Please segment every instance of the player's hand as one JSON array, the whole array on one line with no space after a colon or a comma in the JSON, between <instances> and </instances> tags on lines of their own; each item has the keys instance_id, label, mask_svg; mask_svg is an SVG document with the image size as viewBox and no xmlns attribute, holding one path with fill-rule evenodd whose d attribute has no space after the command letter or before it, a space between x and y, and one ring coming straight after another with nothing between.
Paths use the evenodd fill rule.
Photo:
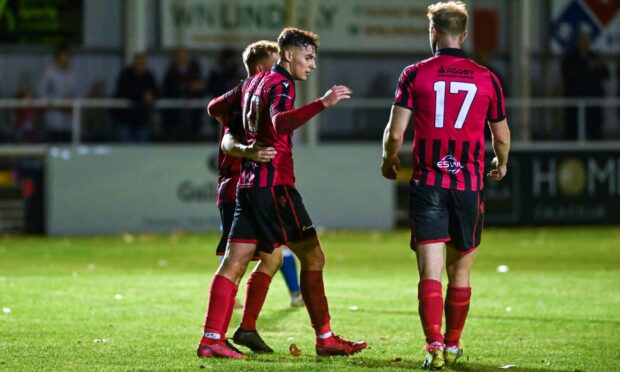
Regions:
<instances>
[{"instance_id":1,"label":"player's hand","mask_svg":"<svg viewBox=\"0 0 620 372\"><path fill-rule=\"evenodd\" d=\"M395 155L391 158L383 158L381 168L382 174L385 178L393 180L397 179L400 166L400 159Z\"/></svg>"},{"instance_id":2,"label":"player's hand","mask_svg":"<svg viewBox=\"0 0 620 372\"><path fill-rule=\"evenodd\" d=\"M340 100L345 99L350 99L352 91L349 87L342 85L335 85L325 93L323 97L320 98L325 107L329 107L337 104Z\"/></svg>"},{"instance_id":3,"label":"player's hand","mask_svg":"<svg viewBox=\"0 0 620 372\"><path fill-rule=\"evenodd\" d=\"M265 163L271 161L276 156L277 152L274 147L266 147L260 146L255 142L246 148L247 158L257 162Z\"/></svg>"},{"instance_id":4,"label":"player's hand","mask_svg":"<svg viewBox=\"0 0 620 372\"><path fill-rule=\"evenodd\" d=\"M502 180L505 176L507 172L507 165L498 165L498 161L497 157L494 157L491 163L491 164L494 168L486 175L488 176L497 181L498 181Z\"/></svg>"}]
</instances>

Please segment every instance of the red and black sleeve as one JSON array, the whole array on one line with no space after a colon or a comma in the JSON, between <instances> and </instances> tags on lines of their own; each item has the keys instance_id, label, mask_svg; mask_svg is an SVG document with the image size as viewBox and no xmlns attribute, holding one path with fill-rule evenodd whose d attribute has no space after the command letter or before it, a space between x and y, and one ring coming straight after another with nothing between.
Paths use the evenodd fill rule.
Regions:
<instances>
[{"instance_id":1,"label":"red and black sleeve","mask_svg":"<svg viewBox=\"0 0 620 372\"><path fill-rule=\"evenodd\" d=\"M273 86L270 92L270 113L274 128L278 134L287 134L298 128L322 111L325 107L321 100L317 99L309 104L297 109L293 108L294 96L294 86L287 80Z\"/></svg>"},{"instance_id":2,"label":"red and black sleeve","mask_svg":"<svg viewBox=\"0 0 620 372\"><path fill-rule=\"evenodd\" d=\"M412 110L414 109L414 91L413 87L418 70L417 66L407 66L400 75L393 103L395 105Z\"/></svg>"},{"instance_id":3,"label":"red and black sleeve","mask_svg":"<svg viewBox=\"0 0 620 372\"><path fill-rule=\"evenodd\" d=\"M500 83L498 78L493 72L489 71L492 85L492 92L491 101L488 110L487 115L487 119L491 122L499 122L505 119L506 117L504 98L503 91Z\"/></svg>"},{"instance_id":4,"label":"red and black sleeve","mask_svg":"<svg viewBox=\"0 0 620 372\"><path fill-rule=\"evenodd\" d=\"M209 103L207 109L209 116L219 120L217 121L221 121L220 119L235 109L240 109L233 106L241 101L242 83L239 84L224 94L220 96L213 98Z\"/></svg>"}]
</instances>

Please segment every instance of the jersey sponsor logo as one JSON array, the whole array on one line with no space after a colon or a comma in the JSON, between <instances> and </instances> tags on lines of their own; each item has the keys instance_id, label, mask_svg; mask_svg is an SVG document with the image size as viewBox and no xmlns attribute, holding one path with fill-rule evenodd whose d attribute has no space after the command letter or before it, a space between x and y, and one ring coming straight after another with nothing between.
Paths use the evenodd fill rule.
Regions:
<instances>
[{"instance_id":1,"label":"jersey sponsor logo","mask_svg":"<svg viewBox=\"0 0 620 372\"><path fill-rule=\"evenodd\" d=\"M438 74L455 74L460 75L473 76L474 72L474 70L455 68L452 67L444 68L444 66L440 66L438 70Z\"/></svg>"},{"instance_id":2,"label":"jersey sponsor logo","mask_svg":"<svg viewBox=\"0 0 620 372\"><path fill-rule=\"evenodd\" d=\"M460 172L463 167L460 162L455 159L453 155L445 155L441 160L437 162L437 166L441 169L446 171L450 174L457 174Z\"/></svg>"},{"instance_id":3,"label":"jersey sponsor logo","mask_svg":"<svg viewBox=\"0 0 620 372\"><path fill-rule=\"evenodd\" d=\"M302 227L302 231L304 232L313 228L313 225L309 225L311 226L304 226Z\"/></svg>"}]
</instances>

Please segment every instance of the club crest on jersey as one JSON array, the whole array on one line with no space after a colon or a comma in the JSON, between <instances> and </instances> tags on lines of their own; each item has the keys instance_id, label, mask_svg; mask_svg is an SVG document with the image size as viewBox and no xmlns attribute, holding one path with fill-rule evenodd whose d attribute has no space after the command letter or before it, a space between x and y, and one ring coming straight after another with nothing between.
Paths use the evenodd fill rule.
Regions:
<instances>
[{"instance_id":1,"label":"club crest on jersey","mask_svg":"<svg viewBox=\"0 0 620 372\"><path fill-rule=\"evenodd\" d=\"M450 174L458 174L461 170L463 167L460 162L459 162L455 159L453 155L445 155L441 160L437 162L437 165L440 169L445 170Z\"/></svg>"}]
</instances>

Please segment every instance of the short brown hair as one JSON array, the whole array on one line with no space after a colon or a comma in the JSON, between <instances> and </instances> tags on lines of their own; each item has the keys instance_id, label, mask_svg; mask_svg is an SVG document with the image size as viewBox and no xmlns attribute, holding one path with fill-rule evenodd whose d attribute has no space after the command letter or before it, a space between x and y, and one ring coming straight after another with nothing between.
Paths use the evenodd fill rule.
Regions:
<instances>
[{"instance_id":1,"label":"short brown hair","mask_svg":"<svg viewBox=\"0 0 620 372\"><path fill-rule=\"evenodd\" d=\"M439 33L446 34L461 34L466 32L468 15L466 7L466 4L461 1L448 1L446 2L438 2L427 7L427 15L431 23Z\"/></svg>"},{"instance_id":2,"label":"short brown hair","mask_svg":"<svg viewBox=\"0 0 620 372\"><path fill-rule=\"evenodd\" d=\"M280 48L281 56L285 49L291 46L304 47L309 46L313 46L315 50L318 49L319 43L319 37L316 33L292 27L287 27L283 29L278 38L278 44Z\"/></svg>"},{"instance_id":3,"label":"short brown hair","mask_svg":"<svg viewBox=\"0 0 620 372\"><path fill-rule=\"evenodd\" d=\"M251 74L251 70L262 60L272 54L276 54L277 55L279 51L278 44L272 41L265 40L261 40L251 44L247 46L242 55L244 64L248 73Z\"/></svg>"}]
</instances>

